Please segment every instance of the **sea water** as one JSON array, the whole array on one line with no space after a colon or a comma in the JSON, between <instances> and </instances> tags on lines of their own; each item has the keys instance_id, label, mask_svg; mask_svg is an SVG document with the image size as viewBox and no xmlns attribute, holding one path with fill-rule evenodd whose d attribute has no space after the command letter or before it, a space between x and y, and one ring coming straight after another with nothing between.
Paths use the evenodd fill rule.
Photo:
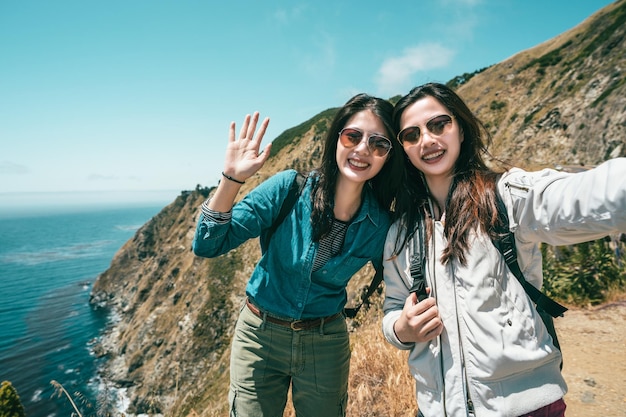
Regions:
<instances>
[{"instance_id":1,"label":"sea water","mask_svg":"<svg viewBox=\"0 0 626 417\"><path fill-rule=\"evenodd\" d=\"M17 391L28 417L69 416L73 410L67 398L58 394L50 381L56 381L62 385L78 404L82 405L85 416L96 416L97 368L99 364L91 349L107 322L106 311L94 309L89 303L90 291L97 276L108 268L115 253L136 231L168 203L152 203L82 207L55 207L54 211L32 212L21 210L0 209L0 381L10 381Z\"/></svg>"}]
</instances>

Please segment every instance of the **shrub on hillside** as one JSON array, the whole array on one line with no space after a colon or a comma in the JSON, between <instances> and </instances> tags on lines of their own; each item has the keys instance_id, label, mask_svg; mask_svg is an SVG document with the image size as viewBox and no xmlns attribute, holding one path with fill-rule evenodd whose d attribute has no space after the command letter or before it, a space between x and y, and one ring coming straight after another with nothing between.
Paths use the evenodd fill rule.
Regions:
<instances>
[{"instance_id":1,"label":"shrub on hillside","mask_svg":"<svg viewBox=\"0 0 626 417\"><path fill-rule=\"evenodd\" d=\"M25 417L25 412L18 395L15 389L9 381L3 381L0 387L0 417Z\"/></svg>"},{"instance_id":2,"label":"shrub on hillside","mask_svg":"<svg viewBox=\"0 0 626 417\"><path fill-rule=\"evenodd\" d=\"M622 241L614 237L601 239L570 246L558 246L542 245L544 280L543 290L549 295L570 304L579 305L595 305L605 302L613 292L622 292L626 284L626 264L623 259L626 247Z\"/></svg>"}]
</instances>

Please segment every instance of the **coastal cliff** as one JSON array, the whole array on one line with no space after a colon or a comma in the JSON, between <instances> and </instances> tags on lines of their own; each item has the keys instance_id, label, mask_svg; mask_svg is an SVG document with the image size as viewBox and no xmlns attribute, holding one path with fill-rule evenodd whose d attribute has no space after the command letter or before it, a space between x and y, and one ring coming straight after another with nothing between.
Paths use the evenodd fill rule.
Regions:
<instances>
[{"instance_id":1,"label":"coastal cliff","mask_svg":"<svg viewBox=\"0 0 626 417\"><path fill-rule=\"evenodd\" d=\"M99 276L92 290L91 302L95 308L109 308L112 313L112 321L96 350L107 361L102 375L129 398L130 405L126 413L175 416L224 416L228 379L230 337L243 298L246 282L260 254L257 240L249 241L227 254L213 259L198 258L190 250L201 203L212 193L212 188L198 185L192 191L184 191L171 203L138 230L134 237L120 249L105 272ZM451 80L470 107L486 124L493 136L492 154L521 167L528 168L593 166L607 159L626 155L626 0L609 5L568 32L492 66ZM322 138L336 109L329 109L275 138L271 157L261 171L242 188L239 198L274 172L289 168L308 170L316 166L320 159ZM350 303L355 303L371 276L371 268L367 267L349 284ZM365 333L380 333L375 304L373 312L350 323ZM379 386L382 381L357 375L365 385ZM353 354L358 360L360 345L356 340ZM361 394L351 391L351 398L358 400Z\"/></svg>"}]
</instances>

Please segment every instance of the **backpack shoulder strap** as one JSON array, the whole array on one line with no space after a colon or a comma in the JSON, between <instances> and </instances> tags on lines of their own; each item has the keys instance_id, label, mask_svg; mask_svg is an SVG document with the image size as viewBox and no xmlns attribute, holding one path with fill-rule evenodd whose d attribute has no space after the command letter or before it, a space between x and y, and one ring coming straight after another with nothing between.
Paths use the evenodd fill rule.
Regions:
<instances>
[{"instance_id":1,"label":"backpack shoulder strap","mask_svg":"<svg viewBox=\"0 0 626 417\"><path fill-rule=\"evenodd\" d=\"M534 286L526 281L517 260L517 252L513 233L509 230L509 222L506 207L498 194L498 215L500 219L500 226L496 231L499 237L493 243L503 256L509 268L521 284L531 299L536 305L538 309L542 309L553 317L563 316L563 313L568 309L550 298Z\"/></svg>"},{"instance_id":2,"label":"backpack shoulder strap","mask_svg":"<svg viewBox=\"0 0 626 417\"><path fill-rule=\"evenodd\" d=\"M506 208L500 196L497 194L498 211L498 215L500 219L499 226L495 229L499 237L493 240L493 244L500 252L503 256L508 267L522 285L524 289L536 306L537 311L553 341L555 347L560 351L560 345L552 319L563 315L568 309L547 296L531 284L527 282L519 266L517 259L517 253L514 235L509 228L509 221ZM562 359L559 367L562 369L563 365Z\"/></svg>"},{"instance_id":3,"label":"backpack shoulder strap","mask_svg":"<svg viewBox=\"0 0 626 417\"><path fill-rule=\"evenodd\" d=\"M416 228L414 232L413 241L414 251L411 258L410 269L411 276L413 280L412 286L410 290L411 293L415 292L417 294L418 302L426 298L427 298L425 273L424 272L424 266L426 263L425 230L424 216L422 212L417 221Z\"/></svg>"},{"instance_id":4,"label":"backpack shoulder strap","mask_svg":"<svg viewBox=\"0 0 626 417\"><path fill-rule=\"evenodd\" d=\"M298 172L295 177L290 187L287 195L283 201L278 215L274 220L272 224L265 234L262 240L262 248L266 249L273 235L279 226L291 211L303 190L305 184L308 177Z\"/></svg>"},{"instance_id":5,"label":"backpack shoulder strap","mask_svg":"<svg viewBox=\"0 0 626 417\"><path fill-rule=\"evenodd\" d=\"M414 239L414 253L412 257L410 267L413 280L413 285L410 292L417 292L419 302L427 297L425 282L425 276L423 272L423 266L425 263L425 242L424 237L425 233L423 216L418 219L418 226L416 229ZM383 268L377 270L367 291L360 304L353 308L345 308L344 312L348 318L354 318L362 306L369 298L379 286L383 279Z\"/></svg>"},{"instance_id":6,"label":"backpack shoulder strap","mask_svg":"<svg viewBox=\"0 0 626 417\"><path fill-rule=\"evenodd\" d=\"M383 269L382 267L376 271L365 295L360 303L355 307L348 308L344 308L344 313L347 317L352 319L356 316L363 305L375 291L383 280Z\"/></svg>"}]
</instances>

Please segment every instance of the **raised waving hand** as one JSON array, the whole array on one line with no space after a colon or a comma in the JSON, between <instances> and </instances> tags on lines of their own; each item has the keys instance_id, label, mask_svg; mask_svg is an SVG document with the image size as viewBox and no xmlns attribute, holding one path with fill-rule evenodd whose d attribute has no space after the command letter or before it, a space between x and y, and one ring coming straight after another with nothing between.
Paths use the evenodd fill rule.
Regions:
<instances>
[{"instance_id":1,"label":"raised waving hand","mask_svg":"<svg viewBox=\"0 0 626 417\"><path fill-rule=\"evenodd\" d=\"M246 115L237 140L235 122L230 123L229 136L224 165L223 177L220 182L216 191L208 204L211 209L221 212L228 212L232 207L235 198L242 184L262 167L270 155L271 143L267 144L260 153L261 143L269 122L269 118L265 118L261 123L257 132L259 112L255 112L251 115Z\"/></svg>"},{"instance_id":2,"label":"raised waving hand","mask_svg":"<svg viewBox=\"0 0 626 417\"><path fill-rule=\"evenodd\" d=\"M236 127L235 122L231 122L230 126L228 143L224 165L224 174L238 181L242 182L249 178L253 175L262 167L269 156L271 147L271 143L267 144L262 152L260 152L261 143L269 122L269 118L264 119L255 135L256 130L259 118L259 112L254 112L252 116L246 115L242 126L240 130L238 139L235 138L236 132Z\"/></svg>"}]
</instances>

